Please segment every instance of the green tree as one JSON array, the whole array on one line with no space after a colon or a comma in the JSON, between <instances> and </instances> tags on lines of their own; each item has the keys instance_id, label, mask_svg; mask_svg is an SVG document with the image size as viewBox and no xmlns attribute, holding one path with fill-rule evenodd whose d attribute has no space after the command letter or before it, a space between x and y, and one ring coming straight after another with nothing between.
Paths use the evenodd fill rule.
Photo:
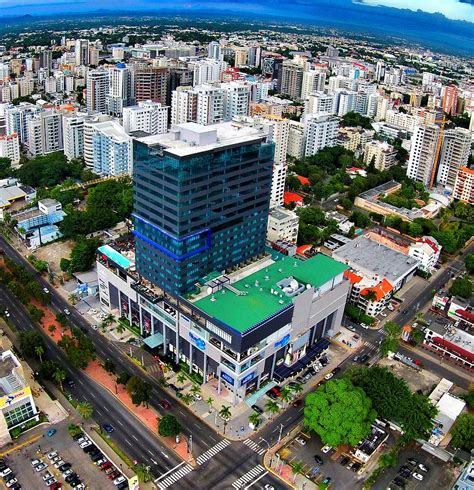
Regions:
<instances>
[{"instance_id":1,"label":"green tree","mask_svg":"<svg viewBox=\"0 0 474 490\"><path fill-rule=\"evenodd\" d=\"M72 305L76 305L79 299L77 295L78 294L72 293L68 295L68 300Z\"/></svg>"},{"instance_id":2,"label":"green tree","mask_svg":"<svg viewBox=\"0 0 474 490\"><path fill-rule=\"evenodd\" d=\"M281 391L281 398L283 402L288 403L293 399L293 392L290 387L289 388L286 384Z\"/></svg>"},{"instance_id":3,"label":"green tree","mask_svg":"<svg viewBox=\"0 0 474 490\"><path fill-rule=\"evenodd\" d=\"M296 480L297 475L302 473L304 469L304 465L302 462L298 461L291 463L291 467L293 475L293 484Z\"/></svg>"},{"instance_id":4,"label":"green tree","mask_svg":"<svg viewBox=\"0 0 474 490\"><path fill-rule=\"evenodd\" d=\"M392 321L389 321L385 323L384 327L383 327L386 333L388 338L393 339L399 338L400 334L401 336L402 327L398 324Z\"/></svg>"},{"instance_id":5,"label":"green tree","mask_svg":"<svg viewBox=\"0 0 474 490\"><path fill-rule=\"evenodd\" d=\"M270 418L272 418L272 416L276 414L280 411L280 407L276 401L272 400L268 400L265 404L265 410L270 413Z\"/></svg>"},{"instance_id":6,"label":"green tree","mask_svg":"<svg viewBox=\"0 0 474 490\"><path fill-rule=\"evenodd\" d=\"M31 318L36 322L40 322L41 320L44 316L44 312L33 305L32 305L28 307L28 312Z\"/></svg>"},{"instance_id":7,"label":"green tree","mask_svg":"<svg viewBox=\"0 0 474 490\"><path fill-rule=\"evenodd\" d=\"M449 291L451 295L455 296L459 296L466 299L470 298L472 294L473 290L472 282L468 276L463 277L465 278L456 279L451 286Z\"/></svg>"},{"instance_id":8,"label":"green tree","mask_svg":"<svg viewBox=\"0 0 474 490\"><path fill-rule=\"evenodd\" d=\"M173 415L167 414L160 419L158 425L158 432L161 436L166 437L174 437L178 435L181 431L181 426L177 419Z\"/></svg>"},{"instance_id":9,"label":"green tree","mask_svg":"<svg viewBox=\"0 0 474 490\"><path fill-rule=\"evenodd\" d=\"M462 413L457 419L454 426L451 431L452 438L451 443L455 448L461 448L467 451L471 451L474 447L474 415L470 413Z\"/></svg>"},{"instance_id":10,"label":"green tree","mask_svg":"<svg viewBox=\"0 0 474 490\"><path fill-rule=\"evenodd\" d=\"M54 382L58 384L60 388L61 392L63 390L63 386L62 383L66 378L66 372L62 369L58 368L53 374L53 378Z\"/></svg>"},{"instance_id":11,"label":"green tree","mask_svg":"<svg viewBox=\"0 0 474 490\"><path fill-rule=\"evenodd\" d=\"M382 356L382 357L386 357L389 353L389 352L393 352L393 353L397 352L399 345L399 341L395 338L386 337L382 342L380 346L380 352Z\"/></svg>"},{"instance_id":12,"label":"green tree","mask_svg":"<svg viewBox=\"0 0 474 490\"><path fill-rule=\"evenodd\" d=\"M377 300L377 292L372 289L368 289L364 295L362 295L364 299L368 301L369 302Z\"/></svg>"},{"instance_id":13,"label":"green tree","mask_svg":"<svg viewBox=\"0 0 474 490\"><path fill-rule=\"evenodd\" d=\"M253 413L249 416L249 423L253 425L255 429L256 428L257 428L261 421L260 415L255 412L251 412Z\"/></svg>"},{"instance_id":14,"label":"green tree","mask_svg":"<svg viewBox=\"0 0 474 490\"><path fill-rule=\"evenodd\" d=\"M436 414L436 410L427 397L413 394L404 380L396 376L385 367L374 366L370 368L363 367L351 370L349 376L353 384L362 388L367 395L371 399L378 416L384 419L393 421L401 425L408 438L423 438L427 436L433 425L432 419ZM412 414L416 410L416 415Z\"/></svg>"},{"instance_id":15,"label":"green tree","mask_svg":"<svg viewBox=\"0 0 474 490\"><path fill-rule=\"evenodd\" d=\"M82 418L86 420L91 418L93 413L93 409L92 405L88 402L86 401L82 401L84 402L80 402L77 406L77 409Z\"/></svg>"},{"instance_id":16,"label":"green tree","mask_svg":"<svg viewBox=\"0 0 474 490\"><path fill-rule=\"evenodd\" d=\"M286 183L290 190L294 191L298 191L301 187L301 183L299 179L294 175L287 176Z\"/></svg>"},{"instance_id":17,"label":"green tree","mask_svg":"<svg viewBox=\"0 0 474 490\"><path fill-rule=\"evenodd\" d=\"M369 225L370 221L367 215L359 211L355 211L351 214L350 218L350 222L351 220L357 227L361 228L365 228Z\"/></svg>"},{"instance_id":18,"label":"green tree","mask_svg":"<svg viewBox=\"0 0 474 490\"><path fill-rule=\"evenodd\" d=\"M59 264L61 271L66 272L70 272L71 262L69 259L65 258L61 258Z\"/></svg>"},{"instance_id":19,"label":"green tree","mask_svg":"<svg viewBox=\"0 0 474 490\"><path fill-rule=\"evenodd\" d=\"M229 420L231 417L231 411L229 406L222 405L221 409L219 411L219 415L222 419L227 420Z\"/></svg>"},{"instance_id":20,"label":"green tree","mask_svg":"<svg viewBox=\"0 0 474 490\"><path fill-rule=\"evenodd\" d=\"M79 425L70 423L68 426L68 432L71 437L73 437L75 436L83 433L82 429Z\"/></svg>"},{"instance_id":21,"label":"green tree","mask_svg":"<svg viewBox=\"0 0 474 490\"><path fill-rule=\"evenodd\" d=\"M474 274L474 254L468 254L465 259L465 265L466 269L470 274Z\"/></svg>"},{"instance_id":22,"label":"green tree","mask_svg":"<svg viewBox=\"0 0 474 490\"><path fill-rule=\"evenodd\" d=\"M147 465L143 463L139 464L136 464L132 467L139 480L140 481L144 483L150 482L153 478L150 470L150 466Z\"/></svg>"},{"instance_id":23,"label":"green tree","mask_svg":"<svg viewBox=\"0 0 474 490\"><path fill-rule=\"evenodd\" d=\"M151 397L152 387L151 385L140 378L136 376L132 375L128 381L126 385L126 389L132 399L132 402L136 405L142 404L147 405Z\"/></svg>"},{"instance_id":24,"label":"green tree","mask_svg":"<svg viewBox=\"0 0 474 490\"><path fill-rule=\"evenodd\" d=\"M332 380L321 386L315 391L306 396L304 414L304 425L319 434L323 443L335 447L344 444L355 445L370 433L371 425L376 416L376 411L372 408L372 403L361 388L355 386L347 379Z\"/></svg>"},{"instance_id":25,"label":"green tree","mask_svg":"<svg viewBox=\"0 0 474 490\"><path fill-rule=\"evenodd\" d=\"M206 402L208 405L209 409L209 413L213 412L212 411L212 407L215 400L211 397L210 397L208 398L207 398Z\"/></svg>"},{"instance_id":26,"label":"green tree","mask_svg":"<svg viewBox=\"0 0 474 490\"><path fill-rule=\"evenodd\" d=\"M302 383L295 382L292 386L291 384L291 390L297 395L303 392L304 388Z\"/></svg>"},{"instance_id":27,"label":"green tree","mask_svg":"<svg viewBox=\"0 0 474 490\"><path fill-rule=\"evenodd\" d=\"M131 377L131 376L128 372L124 371L122 372L121 372L117 379L117 383L122 385L126 386Z\"/></svg>"},{"instance_id":28,"label":"green tree","mask_svg":"<svg viewBox=\"0 0 474 490\"><path fill-rule=\"evenodd\" d=\"M36 348L40 346L42 347L44 352L46 347L42 336L39 332L35 331L29 331L20 333L20 349L23 355L23 356L32 358L36 356Z\"/></svg>"},{"instance_id":29,"label":"green tree","mask_svg":"<svg viewBox=\"0 0 474 490\"><path fill-rule=\"evenodd\" d=\"M38 345L36 345L34 349L35 349L35 354L39 357L40 361L41 364L43 362L42 357L45 351L44 346L40 344Z\"/></svg>"},{"instance_id":30,"label":"green tree","mask_svg":"<svg viewBox=\"0 0 474 490\"><path fill-rule=\"evenodd\" d=\"M92 268L95 262L97 248L98 248L100 241L96 239L86 239L84 238L79 240L74 247L71 252L70 259L70 272L88 271Z\"/></svg>"},{"instance_id":31,"label":"green tree","mask_svg":"<svg viewBox=\"0 0 474 490\"><path fill-rule=\"evenodd\" d=\"M115 363L111 360L107 358L104 362L103 365L104 369L108 372L114 374L116 371L116 367Z\"/></svg>"},{"instance_id":32,"label":"green tree","mask_svg":"<svg viewBox=\"0 0 474 490\"><path fill-rule=\"evenodd\" d=\"M187 379L186 375L182 372L179 372L177 375L176 379L178 383L183 384Z\"/></svg>"}]
</instances>

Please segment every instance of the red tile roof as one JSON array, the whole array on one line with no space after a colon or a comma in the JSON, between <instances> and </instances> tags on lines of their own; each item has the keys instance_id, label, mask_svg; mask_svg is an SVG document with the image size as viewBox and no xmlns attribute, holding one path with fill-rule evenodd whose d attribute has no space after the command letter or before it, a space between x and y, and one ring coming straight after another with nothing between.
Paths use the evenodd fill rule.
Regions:
<instances>
[{"instance_id":1,"label":"red tile roof","mask_svg":"<svg viewBox=\"0 0 474 490\"><path fill-rule=\"evenodd\" d=\"M351 284L355 284L359 283L362 279L363 278L359 276L353 272L349 270L345 270L343 275L346 278L350 281Z\"/></svg>"},{"instance_id":2,"label":"red tile roof","mask_svg":"<svg viewBox=\"0 0 474 490\"><path fill-rule=\"evenodd\" d=\"M366 288L362 290L361 289L360 295L364 296L370 291L374 291L376 294L376 301L380 301L383 298L393 290L393 288L391 284L387 279L383 279L380 283L375 286L371 288Z\"/></svg>"},{"instance_id":3,"label":"red tile roof","mask_svg":"<svg viewBox=\"0 0 474 490\"><path fill-rule=\"evenodd\" d=\"M285 192L284 195L284 203L288 205L289 204L293 202L297 203L298 204L303 204L303 198L297 194L295 193L289 192Z\"/></svg>"},{"instance_id":4,"label":"red tile roof","mask_svg":"<svg viewBox=\"0 0 474 490\"><path fill-rule=\"evenodd\" d=\"M311 185L310 180L306 177L298 175L296 175L296 177L300 182L303 185Z\"/></svg>"},{"instance_id":5,"label":"red tile roof","mask_svg":"<svg viewBox=\"0 0 474 490\"><path fill-rule=\"evenodd\" d=\"M432 339L434 343L444 347L448 350L453 351L453 352L470 361L474 361L474 354L459 346L443 338L437 336Z\"/></svg>"}]
</instances>

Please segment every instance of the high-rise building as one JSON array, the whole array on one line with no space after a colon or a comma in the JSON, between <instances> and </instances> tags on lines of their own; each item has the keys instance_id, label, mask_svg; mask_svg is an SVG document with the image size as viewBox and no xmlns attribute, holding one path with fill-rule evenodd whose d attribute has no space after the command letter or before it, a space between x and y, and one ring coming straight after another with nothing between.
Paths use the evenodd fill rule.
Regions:
<instances>
[{"instance_id":1,"label":"high-rise building","mask_svg":"<svg viewBox=\"0 0 474 490\"><path fill-rule=\"evenodd\" d=\"M463 202L470 204L474 204L474 170L466 167L460 167L457 174L453 191L453 197Z\"/></svg>"},{"instance_id":2,"label":"high-rise building","mask_svg":"<svg viewBox=\"0 0 474 490\"><path fill-rule=\"evenodd\" d=\"M208 44L208 58L217 60L222 61L223 61L224 56L222 48L219 42L213 41Z\"/></svg>"},{"instance_id":3,"label":"high-rise building","mask_svg":"<svg viewBox=\"0 0 474 490\"><path fill-rule=\"evenodd\" d=\"M397 150L391 145L386 142L377 141L373 140L373 141L366 143L364 147L364 162L367 166L373 163L376 169L380 171L383 171L395 164L396 160Z\"/></svg>"},{"instance_id":4,"label":"high-rise building","mask_svg":"<svg viewBox=\"0 0 474 490\"><path fill-rule=\"evenodd\" d=\"M142 131L148 133L149 135L162 134L167 133L169 107L164 106L160 103L151 101L140 101L138 105L124 108L123 113L123 124L125 131L129 134L136 131Z\"/></svg>"},{"instance_id":5,"label":"high-rise building","mask_svg":"<svg viewBox=\"0 0 474 490\"><path fill-rule=\"evenodd\" d=\"M83 141L83 155L85 164L88 168L92 169L94 168L93 139L98 124L112 120L111 116L104 114L95 114L91 116L87 116L84 120Z\"/></svg>"},{"instance_id":6,"label":"high-rise building","mask_svg":"<svg viewBox=\"0 0 474 490\"><path fill-rule=\"evenodd\" d=\"M45 49L40 52L39 57L39 64L40 68L44 68L48 70L52 70L52 51L48 49Z\"/></svg>"},{"instance_id":7,"label":"high-rise building","mask_svg":"<svg viewBox=\"0 0 474 490\"><path fill-rule=\"evenodd\" d=\"M1 62L0 65L0 80L2 80L2 81L9 77L10 71L10 66L9 64L5 62Z\"/></svg>"},{"instance_id":8,"label":"high-rise building","mask_svg":"<svg viewBox=\"0 0 474 490\"><path fill-rule=\"evenodd\" d=\"M458 171L460 167L466 167L468 163L471 152L471 142L472 136L470 131L465 128L458 128L446 130L443 135L443 140L438 165L437 182L451 189L453 189Z\"/></svg>"},{"instance_id":9,"label":"high-rise building","mask_svg":"<svg viewBox=\"0 0 474 490\"><path fill-rule=\"evenodd\" d=\"M259 67L261 62L261 47L259 46L252 46L248 48L247 57L247 64L250 66Z\"/></svg>"},{"instance_id":10,"label":"high-rise building","mask_svg":"<svg viewBox=\"0 0 474 490\"><path fill-rule=\"evenodd\" d=\"M304 156L305 148L305 125L299 121L295 121L289 120L288 145L287 154L292 157L296 159L300 159Z\"/></svg>"},{"instance_id":11,"label":"high-rise building","mask_svg":"<svg viewBox=\"0 0 474 490\"><path fill-rule=\"evenodd\" d=\"M280 93L288 96L294 99L300 99L301 97L302 84L303 80L304 67L300 64L296 63L292 61L284 61L282 65L281 76L281 84Z\"/></svg>"},{"instance_id":12,"label":"high-rise building","mask_svg":"<svg viewBox=\"0 0 474 490\"><path fill-rule=\"evenodd\" d=\"M222 73L226 70L227 66L226 62L214 59L201 59L203 60L193 61L190 65L193 70L193 82L194 86L210 83L217 82L221 80Z\"/></svg>"},{"instance_id":13,"label":"high-rise building","mask_svg":"<svg viewBox=\"0 0 474 490\"><path fill-rule=\"evenodd\" d=\"M167 92L167 105L171 106L172 93L179 87L184 86L193 86L193 70L187 67L169 67L169 86Z\"/></svg>"},{"instance_id":14,"label":"high-rise building","mask_svg":"<svg viewBox=\"0 0 474 490\"><path fill-rule=\"evenodd\" d=\"M107 70L99 69L94 70L90 70L87 75L86 105L89 113L98 112L103 113L107 113L107 95L109 88L109 73Z\"/></svg>"},{"instance_id":15,"label":"high-rise building","mask_svg":"<svg viewBox=\"0 0 474 490\"><path fill-rule=\"evenodd\" d=\"M89 64L89 41L85 39L78 39L75 43L75 62L77 66L83 65L86 66Z\"/></svg>"},{"instance_id":16,"label":"high-rise building","mask_svg":"<svg viewBox=\"0 0 474 490\"><path fill-rule=\"evenodd\" d=\"M357 92L348 90L341 90L336 92L336 97L338 102L337 105L337 115L341 116L341 117L350 112L354 111L356 107L357 96Z\"/></svg>"},{"instance_id":17,"label":"high-rise building","mask_svg":"<svg viewBox=\"0 0 474 490\"><path fill-rule=\"evenodd\" d=\"M95 47L90 47L89 50L89 65L92 66L98 66L99 62L99 49Z\"/></svg>"},{"instance_id":18,"label":"high-rise building","mask_svg":"<svg viewBox=\"0 0 474 490\"><path fill-rule=\"evenodd\" d=\"M249 114L250 94L250 85L240 82L229 82L220 85L219 88L224 89L224 105L223 109L224 115L224 120L230 120L234 117L240 115L245 116Z\"/></svg>"},{"instance_id":19,"label":"high-rise building","mask_svg":"<svg viewBox=\"0 0 474 490\"><path fill-rule=\"evenodd\" d=\"M15 133L19 135L20 142L24 144L27 142L28 134L27 121L42 110L39 107L33 104L27 103L20 103L18 106L10 107L5 110L6 134L11 134Z\"/></svg>"},{"instance_id":20,"label":"high-rise building","mask_svg":"<svg viewBox=\"0 0 474 490\"><path fill-rule=\"evenodd\" d=\"M92 138L93 142L93 168L95 173L107 176L112 175L130 174L132 170L133 160L132 139L125 132L122 127L117 121L112 120L95 124L95 131Z\"/></svg>"},{"instance_id":21,"label":"high-rise building","mask_svg":"<svg viewBox=\"0 0 474 490\"><path fill-rule=\"evenodd\" d=\"M453 85L449 85L445 87L442 102L442 108L444 112L450 115L455 115L456 111L458 95L458 90L457 86Z\"/></svg>"},{"instance_id":22,"label":"high-rise building","mask_svg":"<svg viewBox=\"0 0 474 490\"><path fill-rule=\"evenodd\" d=\"M207 85L202 85L194 88L194 92L197 93L197 104L196 121L198 124L205 125L215 124L224 121L224 110L225 90L219 86Z\"/></svg>"},{"instance_id":23,"label":"high-rise building","mask_svg":"<svg viewBox=\"0 0 474 490\"><path fill-rule=\"evenodd\" d=\"M84 153L84 116L70 115L65 115L63 118L63 129L64 149L64 153L68 161L82 157Z\"/></svg>"},{"instance_id":24,"label":"high-rise building","mask_svg":"<svg viewBox=\"0 0 474 490\"><path fill-rule=\"evenodd\" d=\"M172 294L181 294L191 291L204 276L212 271L224 271L264 252L269 204L273 156L273 144L264 142L265 134L253 128L236 127L235 123L224 123L207 127L193 123L176 125L172 133L142 138L134 141L134 178L135 190L134 213L136 244L136 267L140 275Z\"/></svg>"},{"instance_id":25,"label":"high-rise building","mask_svg":"<svg viewBox=\"0 0 474 490\"><path fill-rule=\"evenodd\" d=\"M106 97L107 113L114 116L119 117L123 114L123 108L133 104L133 89L131 72L127 67L125 63L119 63L114 67L109 69L109 86L108 93Z\"/></svg>"},{"instance_id":26,"label":"high-rise building","mask_svg":"<svg viewBox=\"0 0 474 490\"><path fill-rule=\"evenodd\" d=\"M312 70L303 72L302 84L301 93L301 99L306 100L312 93L317 92L323 92L324 90L326 78L326 72L319 70Z\"/></svg>"},{"instance_id":27,"label":"high-rise building","mask_svg":"<svg viewBox=\"0 0 474 490\"><path fill-rule=\"evenodd\" d=\"M197 101L198 97L197 94L192 87L181 86L172 92L171 113L171 125L189 122L197 122Z\"/></svg>"},{"instance_id":28,"label":"high-rise building","mask_svg":"<svg viewBox=\"0 0 474 490\"><path fill-rule=\"evenodd\" d=\"M305 156L309 156L314 155L325 148L335 146L337 141L337 131L340 119L338 117L330 115L322 115L318 116L313 116L308 118L305 125Z\"/></svg>"},{"instance_id":29,"label":"high-rise building","mask_svg":"<svg viewBox=\"0 0 474 490\"><path fill-rule=\"evenodd\" d=\"M435 171L437 147L440 133L440 128L436 125L430 125L426 126L420 126L416 127L411 140L411 147L409 160L407 170L407 175L414 180L421 182L427 186L431 184L433 173Z\"/></svg>"},{"instance_id":30,"label":"high-rise building","mask_svg":"<svg viewBox=\"0 0 474 490\"><path fill-rule=\"evenodd\" d=\"M233 49L235 58L234 59L234 66L237 67L243 66L247 65L248 59L248 48L244 47L236 47L234 48Z\"/></svg>"},{"instance_id":31,"label":"high-rise building","mask_svg":"<svg viewBox=\"0 0 474 490\"><path fill-rule=\"evenodd\" d=\"M135 98L136 102L151 100L165 105L168 97L168 69L164 67L150 67L147 68L136 70L134 75L135 91Z\"/></svg>"},{"instance_id":32,"label":"high-rise building","mask_svg":"<svg viewBox=\"0 0 474 490\"><path fill-rule=\"evenodd\" d=\"M384 61L377 61L376 66L375 75L375 79L378 83L379 82L384 78L385 70L385 65Z\"/></svg>"},{"instance_id":33,"label":"high-rise building","mask_svg":"<svg viewBox=\"0 0 474 490\"><path fill-rule=\"evenodd\" d=\"M9 158L13 167L19 166L20 160L20 149L19 138L17 134L13 133L14 134L4 135L0 136L0 158Z\"/></svg>"},{"instance_id":34,"label":"high-rise building","mask_svg":"<svg viewBox=\"0 0 474 490\"><path fill-rule=\"evenodd\" d=\"M49 110L38 113L27 121L27 128L28 138L26 144L28 151L31 156L42 155L61 150L63 149L62 114L52 110Z\"/></svg>"},{"instance_id":35,"label":"high-rise building","mask_svg":"<svg viewBox=\"0 0 474 490\"><path fill-rule=\"evenodd\" d=\"M305 115L333 114L335 113L335 105L336 101L335 98L335 94L326 94L322 91L318 91L310 94L305 102Z\"/></svg>"}]
</instances>

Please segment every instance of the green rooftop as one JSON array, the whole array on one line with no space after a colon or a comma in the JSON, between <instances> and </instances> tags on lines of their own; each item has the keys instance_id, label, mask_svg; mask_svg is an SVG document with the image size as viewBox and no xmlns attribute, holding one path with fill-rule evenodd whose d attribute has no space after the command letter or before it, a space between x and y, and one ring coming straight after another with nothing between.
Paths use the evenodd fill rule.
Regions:
<instances>
[{"instance_id":1,"label":"green rooftop","mask_svg":"<svg viewBox=\"0 0 474 490\"><path fill-rule=\"evenodd\" d=\"M347 269L347 266L321 254L304 261L273 252L272 257L277 260L272 264L230 285L246 295L238 295L227 288L193 302L195 306L199 308L210 316L215 318L241 333L272 316L292 303L292 299L284 294L276 284L286 278L292 277L305 287L308 283L316 289ZM271 293L271 289L280 291L277 295ZM258 280L258 286L254 285Z\"/></svg>"}]
</instances>

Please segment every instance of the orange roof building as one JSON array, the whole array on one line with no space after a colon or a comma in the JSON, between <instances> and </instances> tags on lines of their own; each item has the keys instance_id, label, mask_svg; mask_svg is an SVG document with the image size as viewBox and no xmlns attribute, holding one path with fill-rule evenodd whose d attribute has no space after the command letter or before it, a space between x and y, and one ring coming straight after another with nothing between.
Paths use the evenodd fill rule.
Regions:
<instances>
[{"instance_id":1,"label":"orange roof building","mask_svg":"<svg viewBox=\"0 0 474 490\"><path fill-rule=\"evenodd\" d=\"M296 178L300 181L301 185L311 186L310 180L306 177L298 175L296 175Z\"/></svg>"},{"instance_id":2,"label":"orange roof building","mask_svg":"<svg viewBox=\"0 0 474 490\"><path fill-rule=\"evenodd\" d=\"M302 197L295 193L289 192L285 192L284 195L284 205L288 205L294 202L298 206L302 206L303 204L303 199Z\"/></svg>"}]
</instances>

